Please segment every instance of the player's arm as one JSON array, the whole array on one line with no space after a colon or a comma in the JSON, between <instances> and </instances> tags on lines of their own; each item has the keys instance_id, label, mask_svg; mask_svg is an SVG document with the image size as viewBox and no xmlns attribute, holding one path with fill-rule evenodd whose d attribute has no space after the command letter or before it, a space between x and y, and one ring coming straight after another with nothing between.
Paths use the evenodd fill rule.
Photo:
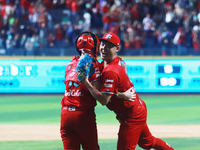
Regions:
<instances>
[{"instance_id":1,"label":"player's arm","mask_svg":"<svg viewBox=\"0 0 200 150\"><path fill-rule=\"evenodd\" d=\"M123 92L118 92L118 98L120 98L131 101L135 101L131 99L137 98L136 97L136 95L133 89L133 87L129 88L127 91Z\"/></svg>"},{"instance_id":2,"label":"player's arm","mask_svg":"<svg viewBox=\"0 0 200 150\"><path fill-rule=\"evenodd\" d=\"M137 98L136 97L136 95L132 89L133 89L132 86L131 88L124 92L118 92L118 97L116 98L120 98L131 101L135 101L131 99ZM99 91L100 91L102 83L98 80L98 81L93 82L92 85L93 86Z\"/></svg>"},{"instance_id":3,"label":"player's arm","mask_svg":"<svg viewBox=\"0 0 200 150\"><path fill-rule=\"evenodd\" d=\"M102 94L100 91L100 85L102 85L98 83L100 82L95 82L92 84L88 81L88 77L85 77L82 81L82 83L84 83L94 98L99 101L102 105L106 105L109 101L111 99L112 95L106 94Z\"/></svg>"}]
</instances>

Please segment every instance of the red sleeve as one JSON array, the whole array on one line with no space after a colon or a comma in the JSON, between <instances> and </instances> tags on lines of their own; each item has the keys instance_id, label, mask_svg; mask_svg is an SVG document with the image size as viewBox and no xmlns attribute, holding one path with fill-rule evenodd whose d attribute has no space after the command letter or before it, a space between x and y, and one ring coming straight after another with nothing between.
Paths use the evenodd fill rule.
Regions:
<instances>
[{"instance_id":1,"label":"red sleeve","mask_svg":"<svg viewBox=\"0 0 200 150\"><path fill-rule=\"evenodd\" d=\"M114 95L118 96L118 84L119 82L117 73L112 71L105 71L102 76L102 80L101 93L112 95Z\"/></svg>"},{"instance_id":2,"label":"red sleeve","mask_svg":"<svg viewBox=\"0 0 200 150\"><path fill-rule=\"evenodd\" d=\"M65 74L65 80L66 78L66 77L69 78L67 77L69 72L70 72L70 71L72 67L73 69L76 64L76 60L80 58L77 56L73 56L70 62L67 64ZM75 70L74 72L73 70L74 74L70 75L73 76L74 76L75 73ZM67 81L65 81L65 82L66 82Z\"/></svg>"}]
</instances>

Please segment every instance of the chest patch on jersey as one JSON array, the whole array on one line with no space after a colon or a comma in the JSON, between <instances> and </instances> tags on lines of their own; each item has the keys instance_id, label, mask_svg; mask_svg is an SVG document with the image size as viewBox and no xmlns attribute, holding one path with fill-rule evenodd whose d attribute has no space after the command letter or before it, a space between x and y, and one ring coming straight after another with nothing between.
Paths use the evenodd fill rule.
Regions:
<instances>
[{"instance_id":1,"label":"chest patch on jersey","mask_svg":"<svg viewBox=\"0 0 200 150\"><path fill-rule=\"evenodd\" d=\"M80 91L78 90L65 90L65 96L81 96L82 95Z\"/></svg>"}]
</instances>

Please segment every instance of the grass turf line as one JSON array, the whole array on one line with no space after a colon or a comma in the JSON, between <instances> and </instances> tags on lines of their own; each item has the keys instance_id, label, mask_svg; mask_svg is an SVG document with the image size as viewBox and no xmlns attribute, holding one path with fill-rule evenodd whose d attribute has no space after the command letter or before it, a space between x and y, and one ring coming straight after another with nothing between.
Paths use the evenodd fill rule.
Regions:
<instances>
[{"instance_id":1,"label":"grass turf line","mask_svg":"<svg viewBox=\"0 0 200 150\"><path fill-rule=\"evenodd\" d=\"M54 95L56 96L41 96L34 95L30 96L1 96L0 101L0 123L9 124L56 124L60 122L60 113L61 107L60 103L62 96ZM186 96L140 96L146 102L148 111L147 120L148 124L200 124L200 95L190 95ZM115 118L115 114L107 109L105 106L101 106L99 102L95 109L97 118L97 124L118 124L118 122Z\"/></svg>"},{"instance_id":2,"label":"grass turf line","mask_svg":"<svg viewBox=\"0 0 200 150\"><path fill-rule=\"evenodd\" d=\"M61 110L60 102L63 96L41 96L34 95L30 96L1 96L0 101L0 123L11 124L57 124L60 120L60 108ZM200 124L200 100L199 102L200 96L198 95L170 96L148 96L142 95L141 98L146 102L148 111L148 115L147 120L148 124ZM62 150L62 141L57 140L55 141L0 141L0 150L10 150L14 148L16 150ZM165 141L169 143L177 150L200 150L200 138L164 138ZM109 111L107 108L102 106L98 103L97 108L96 106L97 122L99 124L118 124L118 123L113 112ZM116 140L99 140L99 144L101 149L106 150L116 150ZM142 148L137 147L136 150L140 150Z\"/></svg>"}]
</instances>

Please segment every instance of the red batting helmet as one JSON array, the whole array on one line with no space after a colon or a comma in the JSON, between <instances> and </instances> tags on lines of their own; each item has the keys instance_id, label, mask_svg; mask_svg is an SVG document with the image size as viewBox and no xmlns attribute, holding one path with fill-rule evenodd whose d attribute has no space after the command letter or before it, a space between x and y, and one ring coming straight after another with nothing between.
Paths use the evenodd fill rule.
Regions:
<instances>
[{"instance_id":1,"label":"red batting helmet","mask_svg":"<svg viewBox=\"0 0 200 150\"><path fill-rule=\"evenodd\" d=\"M85 32L84 32L77 36L75 43L76 44L76 48L79 54L81 55L81 50L85 49L86 50L91 51L94 56L97 57L99 42L99 40L97 36L91 32L87 31Z\"/></svg>"}]
</instances>

